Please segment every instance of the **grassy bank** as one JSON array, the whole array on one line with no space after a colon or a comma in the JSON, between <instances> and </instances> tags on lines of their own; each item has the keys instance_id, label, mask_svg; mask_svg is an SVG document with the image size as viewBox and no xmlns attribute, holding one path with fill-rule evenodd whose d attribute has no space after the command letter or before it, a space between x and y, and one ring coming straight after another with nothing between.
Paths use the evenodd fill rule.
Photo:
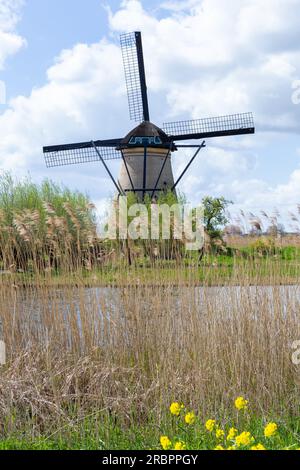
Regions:
<instances>
[{"instance_id":1,"label":"grassy bank","mask_svg":"<svg viewBox=\"0 0 300 470\"><path fill-rule=\"evenodd\" d=\"M300 450L300 419L277 420L275 433L268 437L264 434L266 427L275 421L269 421L255 417L248 418L244 416L237 418L235 423L225 418L217 423L210 432L207 428L210 420L202 421L196 416L195 423L187 425L182 419L165 415L159 423L153 416L146 425L136 425L133 414L130 426L121 426L115 418L108 414L102 413L81 421L74 418L72 425L66 426L51 435L37 438L17 434L0 441L0 450L175 450L287 450Z\"/></svg>"},{"instance_id":2,"label":"grassy bank","mask_svg":"<svg viewBox=\"0 0 300 470\"><path fill-rule=\"evenodd\" d=\"M0 277L1 285L9 285L13 283L19 287L32 285L60 287L67 286L84 286L88 287L107 286L122 286L147 285L151 286L170 285L192 285L196 286L221 285L283 285L298 284L300 277L300 253L291 251L289 247L280 255L260 257L257 254L245 257L234 254L230 256L210 255L205 255L200 264L192 259L181 260L177 262L173 260L158 261L153 263L146 259L142 259L130 267L121 261L100 267L95 267L91 269L79 268L70 272L63 270L40 272L33 270L23 272L5 271Z\"/></svg>"}]
</instances>

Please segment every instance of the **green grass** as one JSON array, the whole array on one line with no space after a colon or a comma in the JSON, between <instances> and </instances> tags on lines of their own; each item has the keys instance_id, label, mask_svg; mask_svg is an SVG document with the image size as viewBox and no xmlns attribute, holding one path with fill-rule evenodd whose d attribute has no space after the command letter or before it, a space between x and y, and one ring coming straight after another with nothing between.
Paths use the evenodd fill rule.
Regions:
<instances>
[{"instance_id":1,"label":"green grass","mask_svg":"<svg viewBox=\"0 0 300 470\"><path fill-rule=\"evenodd\" d=\"M79 425L63 429L53 435L31 438L25 435L21 436L16 435L0 440L0 450L151 450L162 450L160 443L160 437L164 435L168 436L172 443L171 450L176 442L181 441L185 443L187 450L213 450L219 444L226 448L235 444L226 440L226 435L230 427L236 427L239 432L249 431L255 440L250 446L239 449L247 450L253 445L260 443L268 450L281 450L285 449L296 450L300 447L300 419L263 419L251 416L246 416L243 411L236 419L223 418L218 421L218 425L225 430L225 439L217 440L214 432L210 433L205 429L205 419L196 418L196 422L192 425L187 425L184 421L183 417L165 416L159 424L150 415L148 423L138 425L133 422L123 425L117 423L115 418L109 417L99 420L88 419ZM266 438L263 432L266 422L275 421L278 425L278 432L274 437Z\"/></svg>"},{"instance_id":2,"label":"green grass","mask_svg":"<svg viewBox=\"0 0 300 470\"><path fill-rule=\"evenodd\" d=\"M247 258L241 257L205 255L200 265L192 262L188 264L182 263L178 266L175 261L160 261L156 266L145 260L130 267L124 265L110 266L105 266L101 269L95 268L90 271L82 269L68 274L58 271L51 274L37 275L32 272L8 274L1 276L1 283L10 285L14 282L18 285L45 285L62 286L66 285L94 287L99 286L122 286L138 284L153 285L169 284L214 285L238 284L243 282L243 277L249 284L270 284L271 279L273 285L298 283L300 275L300 252L289 246L280 257L275 256Z\"/></svg>"}]
</instances>

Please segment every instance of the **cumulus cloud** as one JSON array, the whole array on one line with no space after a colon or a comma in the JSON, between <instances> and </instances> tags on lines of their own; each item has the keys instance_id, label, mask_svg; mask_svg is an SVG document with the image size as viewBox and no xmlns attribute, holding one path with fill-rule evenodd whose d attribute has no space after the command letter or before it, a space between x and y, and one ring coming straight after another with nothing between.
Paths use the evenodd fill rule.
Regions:
<instances>
[{"instance_id":1,"label":"cumulus cloud","mask_svg":"<svg viewBox=\"0 0 300 470\"><path fill-rule=\"evenodd\" d=\"M295 132L298 128L299 110L291 101L291 84L300 75L300 33L297 17L300 5L299 0L268 0L262 4L261 0L232 0L221 9L219 0L206 0L195 2L189 12L178 10L176 15L172 15L159 21L149 15L137 0L129 0L123 3L123 8L109 18L112 30L121 32L136 29L143 25L145 48L151 60L149 86L157 91L164 91L168 102L170 119L189 115L194 118L251 110L255 111L257 122L261 128ZM173 6L179 6L188 2L172 2Z\"/></svg>"},{"instance_id":2,"label":"cumulus cloud","mask_svg":"<svg viewBox=\"0 0 300 470\"><path fill-rule=\"evenodd\" d=\"M124 85L120 79L122 66L119 48L115 45L103 40L98 43L89 45L79 43L71 50L63 50L47 73L48 81L43 87L35 88L29 97L19 96L11 100L9 109L0 116L0 158L2 170L11 170L19 176L30 170L33 177L46 176L46 170L42 155L42 146L52 144L122 136L125 132L119 124L127 112ZM80 168L76 167L48 171L47 175L60 180L72 187L87 188L97 197L106 195L111 190L107 176L99 165L93 163ZM83 173L87 179L83 182L80 177Z\"/></svg>"},{"instance_id":3,"label":"cumulus cloud","mask_svg":"<svg viewBox=\"0 0 300 470\"><path fill-rule=\"evenodd\" d=\"M121 55L117 39L119 33L142 29L152 120L159 125L168 120L186 119L248 111L254 111L258 135L209 141L181 186L189 198L195 201L206 194L224 195L242 205L270 204L280 200L289 203L299 200L300 175L299 162L295 160L295 168L288 181L280 185L267 185L264 174L256 175L263 153L280 132L288 135L299 134L300 107L291 103L292 83L300 77L300 31L298 25L299 0L232 0L221 7L219 0L185 1L181 2L173 0L161 4L165 13L162 18L148 11L139 0L125 0L117 11L107 10L111 35L94 44L77 44L72 48L61 52L47 72L47 81L42 87L34 88L29 96L18 96L11 101L8 109L0 117L0 167L22 174L28 170L37 178L46 174L41 154L42 145L123 136L134 125L129 122ZM87 189L97 201L114 190L103 169L92 165L48 171L47 175L79 189ZM17 22L21 1L0 0L3 5L14 5L15 9L5 9L0 21L10 26L2 33L15 35L14 29ZM179 175L190 156L186 151L174 156L174 172ZM118 163L113 163L113 170L118 173ZM1 39L0 35L0 65L1 61Z\"/></svg>"},{"instance_id":4,"label":"cumulus cloud","mask_svg":"<svg viewBox=\"0 0 300 470\"><path fill-rule=\"evenodd\" d=\"M5 63L8 57L18 52L26 43L25 39L18 35L16 31L16 26L20 19L21 9L23 5L23 0L0 0L0 70L4 68Z\"/></svg>"}]
</instances>

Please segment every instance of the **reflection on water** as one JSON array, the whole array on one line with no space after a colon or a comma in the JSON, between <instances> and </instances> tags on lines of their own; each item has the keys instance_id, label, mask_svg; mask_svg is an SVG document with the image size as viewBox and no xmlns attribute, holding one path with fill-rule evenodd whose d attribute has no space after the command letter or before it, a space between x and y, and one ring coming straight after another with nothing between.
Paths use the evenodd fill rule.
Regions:
<instances>
[{"instance_id":1,"label":"reflection on water","mask_svg":"<svg viewBox=\"0 0 300 470\"><path fill-rule=\"evenodd\" d=\"M119 317L126 305L131 302L139 301L141 310L151 307L151 295L136 295L136 288L124 288L102 287L100 288L71 288L67 290L54 289L46 291L47 295L39 290L21 290L17 297L16 302L22 310L25 319L29 317L38 319L43 311L58 311L66 317L75 312L79 317L83 309L101 317L105 314L106 318L113 320L115 316ZM298 307L300 300L300 285L290 286L233 286L211 287L170 287L165 289L169 292L164 296L164 288L159 289L163 293L160 299L163 305L164 299L168 301L168 308L176 309L184 303L184 307L188 309L189 305L198 306L200 311L207 305L213 305L217 310L221 309L230 312L233 304L242 310L246 300L252 305L268 302L271 305L279 301L281 306L286 308L286 305ZM158 288L153 288L154 293Z\"/></svg>"},{"instance_id":2,"label":"reflection on water","mask_svg":"<svg viewBox=\"0 0 300 470\"><path fill-rule=\"evenodd\" d=\"M90 345L114 346L120 342L130 345L135 339L134 332L147 335L159 334L158 328L165 328L164 337L174 337L173 341L180 341L180 335L192 330L194 324L199 329L202 323L208 325L217 321L221 328L225 321L236 320L242 317L260 321L264 314L264 325L274 318L284 322L288 315L297 325L300 312L300 286L238 286L216 287L161 287L101 288L68 287L61 289L17 289L11 295L9 302L0 306L0 317L5 318L5 331L15 331L13 337L21 339L25 346L37 341L41 344L46 344L51 337L57 344L82 350Z\"/></svg>"}]
</instances>

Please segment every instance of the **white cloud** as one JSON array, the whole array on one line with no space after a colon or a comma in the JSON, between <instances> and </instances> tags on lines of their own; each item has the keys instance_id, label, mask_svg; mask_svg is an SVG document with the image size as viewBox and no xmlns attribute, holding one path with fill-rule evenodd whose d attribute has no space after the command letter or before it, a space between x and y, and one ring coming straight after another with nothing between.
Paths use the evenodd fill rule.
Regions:
<instances>
[{"instance_id":1,"label":"white cloud","mask_svg":"<svg viewBox=\"0 0 300 470\"><path fill-rule=\"evenodd\" d=\"M0 0L0 24L1 30L5 31L9 31L14 30L16 26L20 19L21 8L25 5L23 0Z\"/></svg>"},{"instance_id":2,"label":"white cloud","mask_svg":"<svg viewBox=\"0 0 300 470\"><path fill-rule=\"evenodd\" d=\"M295 131L298 127L299 109L291 104L291 84L300 74L300 32L297 22L300 0L268 0L262 4L261 0L232 0L221 9L219 0L205 0L197 2L189 14L185 10L181 13L181 7L187 2L172 2L173 10L177 4L179 12L159 21L148 14L137 0L123 1L123 8L110 17L111 29L120 32L143 28L146 55L151 58L151 68L146 62L150 90L165 93L169 107L169 119L180 118L187 115L196 118L201 116L240 112L247 109L255 111L258 125L270 129Z\"/></svg>"},{"instance_id":3,"label":"white cloud","mask_svg":"<svg viewBox=\"0 0 300 470\"><path fill-rule=\"evenodd\" d=\"M17 34L16 29L17 24L20 19L21 9L23 5L23 0L0 0L0 70L4 68L5 63L8 57L18 52L27 42L21 36Z\"/></svg>"},{"instance_id":4,"label":"white cloud","mask_svg":"<svg viewBox=\"0 0 300 470\"><path fill-rule=\"evenodd\" d=\"M189 0L175 1L169 0L171 1L166 1L160 4L160 9L176 12L181 12L185 10L190 10L194 7L198 6L199 4L199 0Z\"/></svg>"},{"instance_id":5,"label":"white cloud","mask_svg":"<svg viewBox=\"0 0 300 470\"><path fill-rule=\"evenodd\" d=\"M19 96L11 100L9 109L0 116L2 140L1 154L3 167L11 167L11 156L15 148L18 157L23 156L15 164L24 168L29 165L43 144L75 138L79 139L96 138L93 133L107 137L112 137L111 132L118 130L117 125L114 130L114 120L118 118L118 111L117 107L120 95L124 88L120 85L121 61L118 48L114 45L102 41L98 44L86 45L77 45L71 50L62 52L48 72L48 83L42 87L34 89L29 97ZM96 119L99 112L100 120ZM16 148L16 139L18 143Z\"/></svg>"}]
</instances>

